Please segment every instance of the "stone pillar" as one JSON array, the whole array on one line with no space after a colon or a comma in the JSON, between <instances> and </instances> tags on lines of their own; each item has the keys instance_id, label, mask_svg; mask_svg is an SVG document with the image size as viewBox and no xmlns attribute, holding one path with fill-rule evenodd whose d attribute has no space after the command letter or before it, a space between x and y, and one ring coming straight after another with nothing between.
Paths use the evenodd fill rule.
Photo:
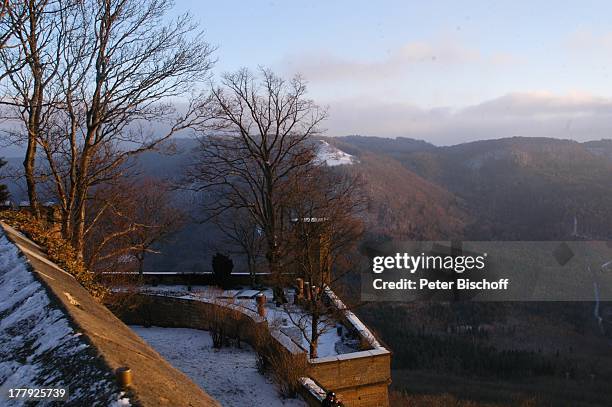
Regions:
<instances>
[{"instance_id":1,"label":"stone pillar","mask_svg":"<svg viewBox=\"0 0 612 407\"><path fill-rule=\"evenodd\" d=\"M304 295L304 280L301 278L297 278L296 281L297 297L301 299Z\"/></svg>"},{"instance_id":2,"label":"stone pillar","mask_svg":"<svg viewBox=\"0 0 612 407\"><path fill-rule=\"evenodd\" d=\"M306 300L310 300L311 298L311 292L310 283L308 282L304 282L304 295Z\"/></svg>"},{"instance_id":3,"label":"stone pillar","mask_svg":"<svg viewBox=\"0 0 612 407\"><path fill-rule=\"evenodd\" d=\"M266 317L266 310L265 305L267 301L266 296L261 293L256 296L257 310L259 315L264 318Z\"/></svg>"},{"instance_id":4,"label":"stone pillar","mask_svg":"<svg viewBox=\"0 0 612 407\"><path fill-rule=\"evenodd\" d=\"M316 298L318 295L320 290L319 287L313 286L311 287L312 295L311 293L312 298Z\"/></svg>"},{"instance_id":5,"label":"stone pillar","mask_svg":"<svg viewBox=\"0 0 612 407\"><path fill-rule=\"evenodd\" d=\"M116 373L117 380L121 389L123 390L127 390L132 384L132 372L130 368L128 367L121 367L117 369L116 368L115 374Z\"/></svg>"}]
</instances>

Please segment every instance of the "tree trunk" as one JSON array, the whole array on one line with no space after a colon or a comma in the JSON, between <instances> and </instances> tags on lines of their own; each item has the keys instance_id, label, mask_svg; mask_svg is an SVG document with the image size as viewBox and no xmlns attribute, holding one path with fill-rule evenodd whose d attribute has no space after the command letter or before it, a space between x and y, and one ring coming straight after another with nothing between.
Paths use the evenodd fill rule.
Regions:
<instances>
[{"instance_id":1,"label":"tree trunk","mask_svg":"<svg viewBox=\"0 0 612 407\"><path fill-rule=\"evenodd\" d=\"M138 272L141 279L143 278L144 266L144 253L136 256L138 263Z\"/></svg>"},{"instance_id":2,"label":"tree trunk","mask_svg":"<svg viewBox=\"0 0 612 407\"><path fill-rule=\"evenodd\" d=\"M85 207L85 202L80 203L75 226L75 229L73 233L73 247L77 254L77 258L80 260L84 260L84 249L85 243L84 244L85 225L85 218L86 214Z\"/></svg>"},{"instance_id":3,"label":"tree trunk","mask_svg":"<svg viewBox=\"0 0 612 407\"><path fill-rule=\"evenodd\" d=\"M314 310L312 314L311 327L310 354L310 358L318 358L318 342L319 336L318 327L319 315L317 310L316 312L316 303L314 306L315 312Z\"/></svg>"},{"instance_id":4,"label":"tree trunk","mask_svg":"<svg viewBox=\"0 0 612 407\"><path fill-rule=\"evenodd\" d=\"M32 97L27 101L28 107L28 118L27 122L28 140L27 148L25 158L23 163L31 211L34 217L38 219L41 217L40 209L36 190L35 167L37 144L41 129L41 111L43 103L43 66L40 59L40 54L38 40L39 31L37 5L32 1L28 3L29 14L28 18L30 34L27 38L27 42L29 46L29 63L32 73L33 80L32 87Z\"/></svg>"},{"instance_id":5,"label":"tree trunk","mask_svg":"<svg viewBox=\"0 0 612 407\"><path fill-rule=\"evenodd\" d=\"M274 302L284 304L288 302L283 290L283 284L282 280L281 271L278 265L278 256L276 248L270 248L267 256L268 260L269 268L272 278L273 286L273 298Z\"/></svg>"},{"instance_id":6,"label":"tree trunk","mask_svg":"<svg viewBox=\"0 0 612 407\"><path fill-rule=\"evenodd\" d=\"M251 286L254 287L258 284L257 283L255 271L255 262L253 258L253 255L247 251L247 259L248 269L251 281Z\"/></svg>"},{"instance_id":7,"label":"tree trunk","mask_svg":"<svg viewBox=\"0 0 612 407\"><path fill-rule=\"evenodd\" d=\"M73 222L73 232L72 239L73 247L77 254L78 259L84 260L85 240L86 218L86 209L88 194L88 177L90 162L90 154L93 154L92 150L85 145L80 162L80 167L77 172L78 176L78 180L76 183L77 188L76 197L76 211L75 218Z\"/></svg>"},{"instance_id":8,"label":"tree trunk","mask_svg":"<svg viewBox=\"0 0 612 407\"><path fill-rule=\"evenodd\" d=\"M30 210L35 218L40 218L40 212L36 190L35 169L36 141L30 134L28 137L28 144L25 158L23 162L27 187L28 197L30 204Z\"/></svg>"},{"instance_id":9,"label":"tree trunk","mask_svg":"<svg viewBox=\"0 0 612 407\"><path fill-rule=\"evenodd\" d=\"M61 229L62 237L66 240L70 242L72 239L72 225L71 221L70 212L67 210L62 210L61 218Z\"/></svg>"}]
</instances>

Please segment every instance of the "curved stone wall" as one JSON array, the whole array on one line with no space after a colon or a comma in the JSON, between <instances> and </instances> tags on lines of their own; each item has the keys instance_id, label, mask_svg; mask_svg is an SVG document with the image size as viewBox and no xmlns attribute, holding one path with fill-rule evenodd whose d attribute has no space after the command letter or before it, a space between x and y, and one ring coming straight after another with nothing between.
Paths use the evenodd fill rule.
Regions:
<instances>
[{"instance_id":1,"label":"curved stone wall","mask_svg":"<svg viewBox=\"0 0 612 407\"><path fill-rule=\"evenodd\" d=\"M274 344L276 351L308 363L307 374L316 384L327 391L334 390L347 407L354 406L363 407L388 406L388 386L390 382L390 352L382 347L369 350L322 358L308 359L307 352L282 333L270 330L266 320L253 311L226 301L182 298L161 295L135 294L121 307L110 305L111 309L127 324L148 325L167 327L180 327L207 330L218 329L218 324L222 324L226 336L246 341L258 350L262 341ZM312 406L320 405L320 401L305 387L304 398Z\"/></svg>"}]
</instances>

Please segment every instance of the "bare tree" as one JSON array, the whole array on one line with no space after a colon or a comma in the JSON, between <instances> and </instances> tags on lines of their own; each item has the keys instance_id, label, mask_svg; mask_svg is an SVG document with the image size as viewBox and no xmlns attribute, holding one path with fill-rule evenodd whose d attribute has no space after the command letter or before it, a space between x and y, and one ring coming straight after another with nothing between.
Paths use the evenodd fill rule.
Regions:
<instances>
[{"instance_id":1,"label":"bare tree","mask_svg":"<svg viewBox=\"0 0 612 407\"><path fill-rule=\"evenodd\" d=\"M52 110L54 96L49 91L52 82L58 73L60 62L59 55L65 31L62 22L62 7L67 7L67 2L56 0L29 0L25 1L9 1L4 3L4 16L2 20L4 28L11 33L1 36L5 46L0 47L0 65L3 69L10 92L0 100L0 104L14 108L8 118L21 124L20 128L11 132L11 136L20 141L24 140L27 145L23 163L28 195L32 212L35 217L40 217L40 212L35 174L36 166L37 140L46 129ZM6 46L6 41L12 37L11 46Z\"/></svg>"},{"instance_id":2,"label":"bare tree","mask_svg":"<svg viewBox=\"0 0 612 407\"><path fill-rule=\"evenodd\" d=\"M190 188L205 190L214 197L207 209L212 218L230 210L246 210L253 222L263 233L266 249L265 254L270 272L277 279L280 273L279 241L283 231L282 185L290 175L313 160L314 155L310 141L311 137L319 134L319 127L326 114L311 100L306 98L306 87L304 81L299 77L286 81L266 69L261 69L259 77L245 69L224 76L220 87L212 89L212 101L207 107L206 116L212 118L201 129L199 160L190 170Z\"/></svg>"},{"instance_id":3,"label":"bare tree","mask_svg":"<svg viewBox=\"0 0 612 407\"><path fill-rule=\"evenodd\" d=\"M2 0L0 3L0 27L3 29L0 32L0 49L4 48L12 34L13 28L12 24L10 23L9 6L9 0Z\"/></svg>"},{"instance_id":4,"label":"bare tree","mask_svg":"<svg viewBox=\"0 0 612 407\"><path fill-rule=\"evenodd\" d=\"M211 55L214 49L204 41L203 36L188 14L169 20L167 16L173 2L158 0L87 0L78 2L58 0L52 3L37 2L37 10L49 20L50 37L44 37L45 58L52 59L53 63L42 63L46 70L52 69L54 75L44 74L44 90L29 98L40 102L35 106L44 106L44 116L39 119L35 134L28 130L28 141L33 151L26 154L27 172L33 172L30 166L38 148L44 163L39 166L39 176L28 189L34 192L38 182L49 186L59 202L63 236L71 242L79 256L83 259L87 235L107 208L102 205L95 214L89 206L95 191L124 178L133 156L154 149L173 135L199 122L196 106L202 106L198 86L208 79L213 62ZM22 79L30 91L30 83L22 70L11 76ZM33 67L26 72L33 72L38 65L32 51L33 56L27 59ZM28 18L35 16L34 10L27 10ZM29 111L27 120L36 115ZM35 208L36 196L30 199ZM49 14L50 7L58 11Z\"/></svg>"},{"instance_id":5,"label":"bare tree","mask_svg":"<svg viewBox=\"0 0 612 407\"><path fill-rule=\"evenodd\" d=\"M0 184L0 205L4 207L4 203L9 197L9 192L7 186L3 184ZM5 166L7 162L0 158L0 169ZM0 172L0 180L4 179L3 174L1 174Z\"/></svg>"},{"instance_id":6,"label":"bare tree","mask_svg":"<svg viewBox=\"0 0 612 407\"><path fill-rule=\"evenodd\" d=\"M11 5L9 0L2 0L0 3L0 26L4 29L0 33L0 49L4 46L12 34L13 29L9 22L10 15L11 9L10 10Z\"/></svg>"},{"instance_id":7,"label":"bare tree","mask_svg":"<svg viewBox=\"0 0 612 407\"><path fill-rule=\"evenodd\" d=\"M137 207L133 219L136 224L144 225L129 235L129 241L132 252L138 263L138 271L141 276L144 270L144 262L147 255L162 253L158 247L165 242L185 224L186 216L181 210L172 204L171 190L167 184L151 179L145 179L133 193Z\"/></svg>"},{"instance_id":8,"label":"bare tree","mask_svg":"<svg viewBox=\"0 0 612 407\"><path fill-rule=\"evenodd\" d=\"M292 268L303 282L305 291L299 301L301 306L298 313L290 304L284 305L289 319L298 328L309 345L310 358L317 358L318 340L323 333L334 327L339 311L327 297L327 293L348 273L354 271L354 249L364 229L359 215L365 208L365 198L361 191L361 183L358 178L347 174L333 172L328 168L320 166L312 166L295 175L287 185L285 206L291 217L291 224L285 234L284 255L291 260Z\"/></svg>"},{"instance_id":9,"label":"bare tree","mask_svg":"<svg viewBox=\"0 0 612 407\"><path fill-rule=\"evenodd\" d=\"M186 107L185 112L180 113L169 98L181 98L193 91L193 84L207 78L212 63L210 56L212 49L204 40L187 14L168 24L163 22L171 3L159 0L116 0L95 3L95 17L93 24L95 67L92 72L93 85L83 92L85 112L82 145L76 165L76 173L74 209L75 214L72 240L78 252L83 250L88 192L91 182L99 182L98 177L104 178L124 164L129 157L154 148L177 132L190 126L195 118L192 104ZM139 127L146 122L168 127L160 136ZM112 151L117 143L123 143L122 148Z\"/></svg>"},{"instance_id":10,"label":"bare tree","mask_svg":"<svg viewBox=\"0 0 612 407\"><path fill-rule=\"evenodd\" d=\"M14 34L20 27L23 22L25 14L25 8L19 6L19 2L8 0L0 0L0 49L15 47L17 45L11 41L15 39ZM0 80L6 76L9 72L5 71L0 71Z\"/></svg>"},{"instance_id":11,"label":"bare tree","mask_svg":"<svg viewBox=\"0 0 612 407\"><path fill-rule=\"evenodd\" d=\"M257 285L257 273L260 260L263 254L263 237L260 229L254 222L247 211L238 209L240 210L229 210L214 218L213 222L226 238L226 242L229 246L237 248L241 254L245 254L252 286Z\"/></svg>"},{"instance_id":12,"label":"bare tree","mask_svg":"<svg viewBox=\"0 0 612 407\"><path fill-rule=\"evenodd\" d=\"M159 246L169 239L184 224L185 214L173 205L170 190L165 183L154 179L145 178L106 187L96 191L91 213L96 215L96 219L89 219L90 231L86 237L86 257L89 271L104 271L109 269L129 271L135 262L138 274L142 275L146 255L161 254Z\"/></svg>"}]
</instances>

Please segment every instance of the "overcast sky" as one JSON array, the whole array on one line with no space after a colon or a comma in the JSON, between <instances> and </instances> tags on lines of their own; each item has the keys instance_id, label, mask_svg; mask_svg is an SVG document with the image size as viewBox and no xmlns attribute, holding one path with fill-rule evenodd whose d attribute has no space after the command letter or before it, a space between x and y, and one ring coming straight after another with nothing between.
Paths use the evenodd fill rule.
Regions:
<instances>
[{"instance_id":1,"label":"overcast sky","mask_svg":"<svg viewBox=\"0 0 612 407\"><path fill-rule=\"evenodd\" d=\"M218 47L215 75L245 66L252 68L264 65L287 77L299 72L308 80L311 98L329 108L329 118L325 125L329 136L356 134L388 137L403 136L423 139L438 145L446 145L481 139L515 136L543 136L584 140L612 138L612 2L564 1L377 1L337 0L287 1L233 0L215 1L177 0L173 13L190 11L205 30L209 41Z\"/></svg>"},{"instance_id":2,"label":"overcast sky","mask_svg":"<svg viewBox=\"0 0 612 407\"><path fill-rule=\"evenodd\" d=\"M510 136L548 136L581 140L612 137L612 2L518 1L338 1L240 1L204 2L192 0L177 0L177 12L190 10L206 29L209 41L219 46L216 72L231 71L243 66L266 65L287 76L299 71L309 82L310 95L319 103L329 107L330 117L326 125L329 135L356 134L417 137L438 144L453 144L469 140Z\"/></svg>"}]
</instances>

